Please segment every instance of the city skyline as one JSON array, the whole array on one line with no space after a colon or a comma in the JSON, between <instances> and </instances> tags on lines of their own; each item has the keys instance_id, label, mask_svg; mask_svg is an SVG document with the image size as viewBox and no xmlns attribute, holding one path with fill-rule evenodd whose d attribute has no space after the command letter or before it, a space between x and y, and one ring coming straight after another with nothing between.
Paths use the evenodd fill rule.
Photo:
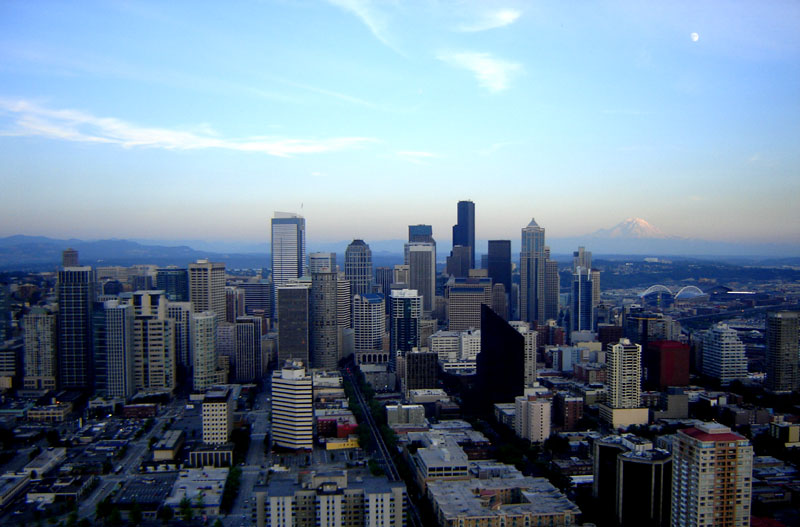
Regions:
<instances>
[{"instance_id":1,"label":"city skyline","mask_svg":"<svg viewBox=\"0 0 800 527\"><path fill-rule=\"evenodd\" d=\"M796 148L799 118L800 7L790 1L755 7L748 4L680 3L650 9L631 3L591 5L568 11L549 4L417 3L378 5L360 0L303 3L262 2L226 6L210 4L194 10L156 3L10 4L3 7L0 81L0 160L5 168L0 210L0 236L22 234L69 238L183 239L197 231L212 239L263 241L271 210L292 210L312 219L318 240L401 238L407 224L427 223L443 234L454 224L453 202L469 199L476 201L476 239L513 239L533 215L554 238L576 236L613 225L626 217L642 217L674 236L736 242L797 243L800 157Z\"/></svg>"}]
</instances>

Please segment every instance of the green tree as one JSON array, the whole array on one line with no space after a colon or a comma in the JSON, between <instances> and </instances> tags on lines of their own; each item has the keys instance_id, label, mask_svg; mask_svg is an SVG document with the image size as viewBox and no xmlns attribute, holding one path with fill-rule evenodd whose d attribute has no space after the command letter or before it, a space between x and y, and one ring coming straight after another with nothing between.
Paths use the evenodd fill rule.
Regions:
<instances>
[{"instance_id":1,"label":"green tree","mask_svg":"<svg viewBox=\"0 0 800 527\"><path fill-rule=\"evenodd\" d=\"M162 506L157 513L157 517L165 524L169 523L174 517L174 512L172 508L168 506Z\"/></svg>"},{"instance_id":2,"label":"green tree","mask_svg":"<svg viewBox=\"0 0 800 527\"><path fill-rule=\"evenodd\" d=\"M141 523L143 514L142 513L142 509L140 505L136 500L134 502L129 513L129 518L132 525L138 525Z\"/></svg>"},{"instance_id":3,"label":"green tree","mask_svg":"<svg viewBox=\"0 0 800 527\"><path fill-rule=\"evenodd\" d=\"M82 518L78 523L78 527L91 527L92 524L91 523L87 518Z\"/></svg>"},{"instance_id":4,"label":"green tree","mask_svg":"<svg viewBox=\"0 0 800 527\"><path fill-rule=\"evenodd\" d=\"M184 496L184 498L180 501L179 506L179 513L183 521L188 522L192 520L194 515L191 501L188 497Z\"/></svg>"},{"instance_id":5,"label":"green tree","mask_svg":"<svg viewBox=\"0 0 800 527\"><path fill-rule=\"evenodd\" d=\"M223 527L224 524L223 523L221 519L217 518L213 524L212 523L212 527Z\"/></svg>"},{"instance_id":6,"label":"green tree","mask_svg":"<svg viewBox=\"0 0 800 527\"><path fill-rule=\"evenodd\" d=\"M117 507L113 507L108 517L106 522L108 525L117 526L122 522L121 512Z\"/></svg>"}]
</instances>

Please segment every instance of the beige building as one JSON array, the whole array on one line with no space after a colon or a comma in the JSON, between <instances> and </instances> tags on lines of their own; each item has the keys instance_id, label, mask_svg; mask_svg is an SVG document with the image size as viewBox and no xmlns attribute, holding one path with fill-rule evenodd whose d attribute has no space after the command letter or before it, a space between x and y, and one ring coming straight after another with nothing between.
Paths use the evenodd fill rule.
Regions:
<instances>
[{"instance_id":1,"label":"beige building","mask_svg":"<svg viewBox=\"0 0 800 527\"><path fill-rule=\"evenodd\" d=\"M188 265L189 278L190 300L192 302L194 314L212 310L219 318L219 321L224 321L226 314L226 298L225 287L226 283L224 263L215 263L202 259Z\"/></svg>"},{"instance_id":2,"label":"beige building","mask_svg":"<svg viewBox=\"0 0 800 527\"><path fill-rule=\"evenodd\" d=\"M289 366L287 362L287 366L273 374L272 385L272 435L274 444L280 447L291 449L313 449L313 380L300 363L294 363Z\"/></svg>"},{"instance_id":3,"label":"beige building","mask_svg":"<svg viewBox=\"0 0 800 527\"><path fill-rule=\"evenodd\" d=\"M605 403L599 405L600 417L614 428L624 428L631 425L647 424L649 417L648 409L641 406L641 345L631 343L629 339L621 339L617 344L608 344L608 351L606 356L607 372L607 390Z\"/></svg>"},{"instance_id":4,"label":"beige building","mask_svg":"<svg viewBox=\"0 0 800 527\"><path fill-rule=\"evenodd\" d=\"M23 383L25 389L40 390L54 390L56 386L56 316L40 308L35 308L23 317L24 345L24 378Z\"/></svg>"},{"instance_id":5,"label":"beige building","mask_svg":"<svg viewBox=\"0 0 800 527\"><path fill-rule=\"evenodd\" d=\"M746 527L750 525L753 451L749 441L741 435L732 432L728 427L715 423L703 423L698 426L678 431L673 442L672 511L672 527Z\"/></svg>"},{"instance_id":6,"label":"beige building","mask_svg":"<svg viewBox=\"0 0 800 527\"><path fill-rule=\"evenodd\" d=\"M517 436L535 443L540 443L545 441L550 436L551 428L552 397L544 395L524 395L515 398L515 406L514 429Z\"/></svg>"},{"instance_id":7,"label":"beige building","mask_svg":"<svg viewBox=\"0 0 800 527\"><path fill-rule=\"evenodd\" d=\"M204 443L212 445L224 444L229 442L231 433L233 429L233 412L235 401L233 401L232 392L231 388L220 388L211 390L206 393L202 403L202 437Z\"/></svg>"}]
</instances>

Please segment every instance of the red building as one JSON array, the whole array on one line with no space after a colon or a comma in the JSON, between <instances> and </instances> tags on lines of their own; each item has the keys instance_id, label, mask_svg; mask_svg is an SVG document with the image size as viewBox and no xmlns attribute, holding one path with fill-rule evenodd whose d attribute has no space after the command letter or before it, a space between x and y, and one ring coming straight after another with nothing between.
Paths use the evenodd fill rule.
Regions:
<instances>
[{"instance_id":1,"label":"red building","mask_svg":"<svg viewBox=\"0 0 800 527\"><path fill-rule=\"evenodd\" d=\"M643 356L643 365L647 370L646 386L663 390L670 386L687 386L689 382L689 346L675 341L655 341L647 344Z\"/></svg>"}]
</instances>

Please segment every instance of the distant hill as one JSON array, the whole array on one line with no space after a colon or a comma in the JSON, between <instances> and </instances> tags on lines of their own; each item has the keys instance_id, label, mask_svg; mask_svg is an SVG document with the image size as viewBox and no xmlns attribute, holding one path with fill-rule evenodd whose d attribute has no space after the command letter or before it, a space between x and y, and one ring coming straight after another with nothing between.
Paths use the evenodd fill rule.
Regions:
<instances>
[{"instance_id":1,"label":"distant hill","mask_svg":"<svg viewBox=\"0 0 800 527\"><path fill-rule=\"evenodd\" d=\"M225 262L228 268L259 268L268 266L267 254L220 253L208 251L201 251L185 246L146 245L127 240L112 239L108 240L86 241L75 239L62 240L38 236L29 236L17 235L0 239L0 270L29 270L38 271L55 269L61 262L61 252L68 247L78 250L81 264L94 266L113 265L127 266L137 264L172 265L182 266L201 258Z\"/></svg>"}]
</instances>

